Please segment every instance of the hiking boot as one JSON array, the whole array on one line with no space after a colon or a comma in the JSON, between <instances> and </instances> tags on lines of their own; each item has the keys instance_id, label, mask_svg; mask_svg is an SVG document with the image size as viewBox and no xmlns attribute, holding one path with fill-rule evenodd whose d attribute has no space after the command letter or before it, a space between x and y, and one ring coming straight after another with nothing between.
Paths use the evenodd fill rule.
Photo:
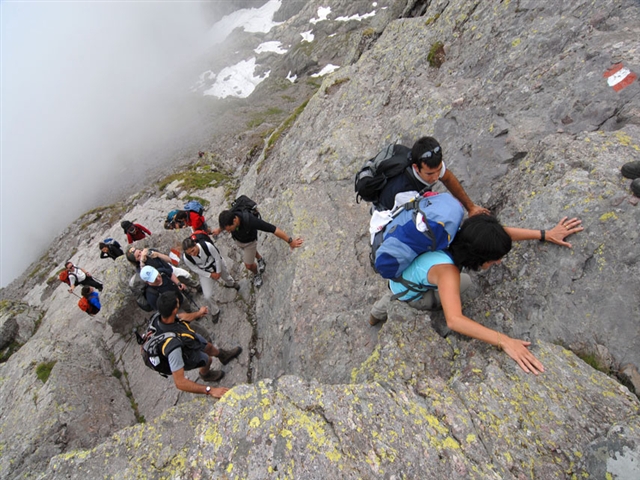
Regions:
<instances>
[{"instance_id":1,"label":"hiking boot","mask_svg":"<svg viewBox=\"0 0 640 480\"><path fill-rule=\"evenodd\" d=\"M240 288L240 287L239 283L235 282L233 284L229 285L224 285L225 288L234 288L235 290L239 290Z\"/></svg>"},{"instance_id":2,"label":"hiking boot","mask_svg":"<svg viewBox=\"0 0 640 480\"><path fill-rule=\"evenodd\" d=\"M200 378L205 382L217 382L223 378L225 374L224 371L220 370L210 370L204 375L200 374Z\"/></svg>"},{"instance_id":3,"label":"hiking boot","mask_svg":"<svg viewBox=\"0 0 640 480\"><path fill-rule=\"evenodd\" d=\"M374 326L382 322L386 322L387 319L379 319L372 315L370 315L370 317L369 322L371 326Z\"/></svg>"},{"instance_id":4,"label":"hiking boot","mask_svg":"<svg viewBox=\"0 0 640 480\"><path fill-rule=\"evenodd\" d=\"M219 309L216 313L211 315L211 319L214 324L217 324L219 321L220 315L220 311Z\"/></svg>"},{"instance_id":5,"label":"hiking boot","mask_svg":"<svg viewBox=\"0 0 640 480\"><path fill-rule=\"evenodd\" d=\"M233 359L239 356L242 351L242 347L237 347L233 349L227 350L219 349L219 353L217 357L220 362L224 365L226 365Z\"/></svg>"},{"instance_id":6,"label":"hiking boot","mask_svg":"<svg viewBox=\"0 0 640 480\"><path fill-rule=\"evenodd\" d=\"M266 268L266 262L265 264L264 258L261 257L261 258L257 260L258 270L258 271L260 274L264 272ZM639 174L638 176L640 176Z\"/></svg>"},{"instance_id":7,"label":"hiking boot","mask_svg":"<svg viewBox=\"0 0 640 480\"><path fill-rule=\"evenodd\" d=\"M636 197L640 197L640 178L637 178L632 181L630 186L633 193Z\"/></svg>"},{"instance_id":8,"label":"hiking boot","mask_svg":"<svg viewBox=\"0 0 640 480\"><path fill-rule=\"evenodd\" d=\"M634 162L629 162L625 164L621 167L621 173L623 177L630 179L635 179L640 177L640 161L632 161Z\"/></svg>"},{"instance_id":9,"label":"hiking boot","mask_svg":"<svg viewBox=\"0 0 640 480\"><path fill-rule=\"evenodd\" d=\"M260 288L263 284L262 275L259 273L254 276L253 283L256 288Z\"/></svg>"}]
</instances>

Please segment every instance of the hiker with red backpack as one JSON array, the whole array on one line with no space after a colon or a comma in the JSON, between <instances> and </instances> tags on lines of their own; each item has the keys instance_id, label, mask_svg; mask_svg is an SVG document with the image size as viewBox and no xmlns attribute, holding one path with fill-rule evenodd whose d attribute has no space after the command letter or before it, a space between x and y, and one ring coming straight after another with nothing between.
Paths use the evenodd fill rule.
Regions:
<instances>
[{"instance_id":1,"label":"hiker with red backpack","mask_svg":"<svg viewBox=\"0 0 640 480\"><path fill-rule=\"evenodd\" d=\"M530 342L512 338L482 325L463 315L461 294L471 283L468 275L461 273L461 269L486 270L495 264L500 264L503 257L511 250L512 241L531 240L545 241L572 248L564 239L570 235L582 231L581 221L577 218L563 219L549 231L504 227L491 215L476 215L465 220L447 250L428 251L417 256L397 278L389 281L389 292L374 304L370 317L370 324L375 325L386 320L389 303L394 299L406 302L414 308L421 310L443 310L447 326L451 330L496 346L512 357L525 372L537 374L544 371L542 364L528 349Z\"/></svg>"},{"instance_id":2,"label":"hiker with red backpack","mask_svg":"<svg viewBox=\"0 0 640 480\"><path fill-rule=\"evenodd\" d=\"M99 295L92 286L86 285L82 287L81 293L82 297L78 303L79 308L87 313L91 316L96 315L101 310L101 306L99 298Z\"/></svg>"},{"instance_id":3,"label":"hiker with red backpack","mask_svg":"<svg viewBox=\"0 0 640 480\"><path fill-rule=\"evenodd\" d=\"M176 213L174 217L174 222L179 225L187 226L191 227L192 231L193 232L202 230L209 234L211 233L211 228L207 225L204 215L203 217L204 209L201 203L196 200L190 200L184 205L184 209Z\"/></svg>"},{"instance_id":4,"label":"hiker with red backpack","mask_svg":"<svg viewBox=\"0 0 640 480\"><path fill-rule=\"evenodd\" d=\"M91 276L91 274L79 267L74 266L73 262L69 261L65 263L65 272L62 272L59 279L70 286L68 291L72 294L77 284L78 285L86 285L94 287L99 291L102 291L103 285Z\"/></svg>"},{"instance_id":5,"label":"hiker with red backpack","mask_svg":"<svg viewBox=\"0 0 640 480\"><path fill-rule=\"evenodd\" d=\"M236 244L242 251L243 262L246 268L254 274L254 286L258 288L262 285L262 274L266 268L266 264L262 256L258 253L257 248L258 230L271 233L286 242L293 249L302 246L303 238L292 238L279 228L261 219L256 202L242 194L233 203L230 210L224 210L219 215L219 227L211 233L216 236L224 230L230 233Z\"/></svg>"},{"instance_id":6,"label":"hiker with red backpack","mask_svg":"<svg viewBox=\"0 0 640 480\"><path fill-rule=\"evenodd\" d=\"M128 243L131 244L136 241L141 240L148 236L152 235L152 232L145 227L139 224L124 220L120 224L123 230L127 237Z\"/></svg>"},{"instance_id":7,"label":"hiker with red backpack","mask_svg":"<svg viewBox=\"0 0 640 480\"><path fill-rule=\"evenodd\" d=\"M373 203L374 209L380 211L393 210L397 194L405 192L423 192L431 191L436 182L441 181L451 193L464 207L470 216L490 213L486 208L476 205L467 194L457 178L451 171L447 169L443 160L442 148L434 137L422 137L416 141L411 149L400 144L388 145L373 158L367 161L364 166L355 177L355 189L358 197Z\"/></svg>"}]
</instances>

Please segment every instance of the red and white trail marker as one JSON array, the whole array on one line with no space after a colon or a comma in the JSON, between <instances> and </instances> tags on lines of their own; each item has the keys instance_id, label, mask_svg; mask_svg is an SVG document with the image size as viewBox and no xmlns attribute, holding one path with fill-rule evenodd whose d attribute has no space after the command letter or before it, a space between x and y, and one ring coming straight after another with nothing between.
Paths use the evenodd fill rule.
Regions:
<instances>
[{"instance_id":1,"label":"red and white trail marker","mask_svg":"<svg viewBox=\"0 0 640 480\"><path fill-rule=\"evenodd\" d=\"M607 78L607 82L617 93L631 84L637 79L637 75L624 67L622 63L617 63L605 72L603 76Z\"/></svg>"}]
</instances>

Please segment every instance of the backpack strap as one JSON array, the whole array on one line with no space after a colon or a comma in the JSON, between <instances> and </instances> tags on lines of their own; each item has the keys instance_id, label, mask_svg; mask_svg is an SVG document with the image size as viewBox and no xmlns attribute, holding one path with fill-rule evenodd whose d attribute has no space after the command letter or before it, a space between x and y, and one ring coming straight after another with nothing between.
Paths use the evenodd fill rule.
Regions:
<instances>
[{"instance_id":1,"label":"backpack strap","mask_svg":"<svg viewBox=\"0 0 640 480\"><path fill-rule=\"evenodd\" d=\"M212 262L204 266L202 269L206 271L212 267L216 266L215 258L211 255L210 251L206 245L207 242L203 240L198 240L198 243L204 251L208 258L212 258ZM191 263L195 265L195 261L194 261L193 257L185 252L184 255ZM215 244L212 244L217 252L220 253Z\"/></svg>"},{"instance_id":2,"label":"backpack strap","mask_svg":"<svg viewBox=\"0 0 640 480\"><path fill-rule=\"evenodd\" d=\"M398 300L402 297L409 293L413 292L415 294L408 299L399 300L405 302L412 302L420 299L430 290L435 290L436 288L415 283L405 279L402 277L398 277L398 278L392 280L403 285L406 289L405 291L392 295L391 300Z\"/></svg>"}]
</instances>

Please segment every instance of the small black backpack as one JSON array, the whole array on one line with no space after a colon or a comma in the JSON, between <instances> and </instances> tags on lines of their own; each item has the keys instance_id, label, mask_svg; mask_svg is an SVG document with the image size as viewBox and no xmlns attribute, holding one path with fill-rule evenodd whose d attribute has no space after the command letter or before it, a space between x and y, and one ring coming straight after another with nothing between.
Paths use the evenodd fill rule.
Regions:
<instances>
[{"instance_id":1,"label":"small black backpack","mask_svg":"<svg viewBox=\"0 0 640 480\"><path fill-rule=\"evenodd\" d=\"M370 202L377 202L379 196L389 179L393 178L403 173L410 164L410 154L411 150L405 146L397 144L389 144L384 147L376 156L366 161L362 168L355 176L355 182L356 202L359 203L360 199Z\"/></svg>"},{"instance_id":2,"label":"small black backpack","mask_svg":"<svg viewBox=\"0 0 640 480\"><path fill-rule=\"evenodd\" d=\"M260 212L258 211L258 207L257 203L245 195L240 195L231 205L231 210L234 212L248 212L258 218L261 218Z\"/></svg>"},{"instance_id":3,"label":"small black backpack","mask_svg":"<svg viewBox=\"0 0 640 480\"><path fill-rule=\"evenodd\" d=\"M138 345L141 345L141 355L146 366L151 369L157 372L166 378L172 374L169 364L168 358L162 354L162 348L167 339L170 339L179 336L174 332L158 332L154 322L159 319L160 315L157 311L151 318L148 325L146 333L142 336L136 331L135 333Z\"/></svg>"}]
</instances>

